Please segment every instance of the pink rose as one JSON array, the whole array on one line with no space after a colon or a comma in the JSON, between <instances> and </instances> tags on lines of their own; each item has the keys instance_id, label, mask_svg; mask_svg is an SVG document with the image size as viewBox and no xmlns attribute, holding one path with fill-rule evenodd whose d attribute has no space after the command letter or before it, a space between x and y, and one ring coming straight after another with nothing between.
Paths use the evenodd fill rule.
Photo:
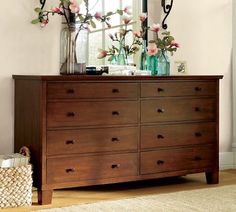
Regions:
<instances>
[{"instance_id":1,"label":"pink rose","mask_svg":"<svg viewBox=\"0 0 236 212\"><path fill-rule=\"evenodd\" d=\"M142 13L139 17L140 21L143 22L147 19L147 14L146 13Z\"/></svg>"},{"instance_id":2,"label":"pink rose","mask_svg":"<svg viewBox=\"0 0 236 212\"><path fill-rule=\"evenodd\" d=\"M180 47L179 43L178 43L173 40L171 43L171 47L174 47L179 48Z\"/></svg>"},{"instance_id":3,"label":"pink rose","mask_svg":"<svg viewBox=\"0 0 236 212\"><path fill-rule=\"evenodd\" d=\"M150 56L154 55L154 56L158 53L158 49L156 43L154 42L149 42L147 49L148 53Z\"/></svg>"},{"instance_id":4,"label":"pink rose","mask_svg":"<svg viewBox=\"0 0 236 212\"><path fill-rule=\"evenodd\" d=\"M151 31L153 31L157 33L160 31L160 24L153 24L151 28Z\"/></svg>"},{"instance_id":5,"label":"pink rose","mask_svg":"<svg viewBox=\"0 0 236 212\"><path fill-rule=\"evenodd\" d=\"M125 16L124 15L122 19L125 25L128 25L130 23L131 19L130 17Z\"/></svg>"},{"instance_id":6,"label":"pink rose","mask_svg":"<svg viewBox=\"0 0 236 212\"><path fill-rule=\"evenodd\" d=\"M102 13L100 12L96 12L94 16L97 20L101 20L102 18Z\"/></svg>"},{"instance_id":7,"label":"pink rose","mask_svg":"<svg viewBox=\"0 0 236 212\"><path fill-rule=\"evenodd\" d=\"M79 13L80 9L79 4L77 0L70 0L70 2L69 9L70 9L72 13Z\"/></svg>"},{"instance_id":8,"label":"pink rose","mask_svg":"<svg viewBox=\"0 0 236 212\"><path fill-rule=\"evenodd\" d=\"M48 19L45 19L41 22L40 27L44 28L44 26L45 28L48 23L49 22Z\"/></svg>"},{"instance_id":9,"label":"pink rose","mask_svg":"<svg viewBox=\"0 0 236 212\"><path fill-rule=\"evenodd\" d=\"M99 53L97 57L98 59L102 59L106 57L108 53L106 50L99 49Z\"/></svg>"},{"instance_id":10,"label":"pink rose","mask_svg":"<svg viewBox=\"0 0 236 212\"><path fill-rule=\"evenodd\" d=\"M62 14L63 12L61 8L57 7L53 8L50 10L55 13Z\"/></svg>"},{"instance_id":11,"label":"pink rose","mask_svg":"<svg viewBox=\"0 0 236 212\"><path fill-rule=\"evenodd\" d=\"M127 6L124 8L124 12L128 15L131 15L132 13L131 8L132 10L131 6Z\"/></svg>"}]
</instances>

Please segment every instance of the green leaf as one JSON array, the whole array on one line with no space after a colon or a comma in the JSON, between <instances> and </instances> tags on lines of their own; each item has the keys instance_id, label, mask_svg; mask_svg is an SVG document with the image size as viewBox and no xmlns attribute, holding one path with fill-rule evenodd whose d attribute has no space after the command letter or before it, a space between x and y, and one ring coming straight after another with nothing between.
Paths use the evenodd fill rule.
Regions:
<instances>
[{"instance_id":1,"label":"green leaf","mask_svg":"<svg viewBox=\"0 0 236 212\"><path fill-rule=\"evenodd\" d=\"M123 14L123 10L117 10L117 13L122 16Z\"/></svg>"},{"instance_id":2,"label":"green leaf","mask_svg":"<svg viewBox=\"0 0 236 212\"><path fill-rule=\"evenodd\" d=\"M113 57L114 56L110 56L108 59L108 61L112 61Z\"/></svg>"},{"instance_id":3,"label":"green leaf","mask_svg":"<svg viewBox=\"0 0 236 212\"><path fill-rule=\"evenodd\" d=\"M34 9L35 12L40 13L42 11L40 7L39 9L38 7Z\"/></svg>"},{"instance_id":4,"label":"green leaf","mask_svg":"<svg viewBox=\"0 0 236 212\"><path fill-rule=\"evenodd\" d=\"M114 13L110 12L109 12L105 15L108 16L110 16Z\"/></svg>"},{"instance_id":5,"label":"green leaf","mask_svg":"<svg viewBox=\"0 0 236 212\"><path fill-rule=\"evenodd\" d=\"M35 19L31 21L32 24L36 24L40 22L40 19Z\"/></svg>"},{"instance_id":6,"label":"green leaf","mask_svg":"<svg viewBox=\"0 0 236 212\"><path fill-rule=\"evenodd\" d=\"M78 16L80 21L81 22L85 21L84 20L83 16L80 15Z\"/></svg>"},{"instance_id":7,"label":"green leaf","mask_svg":"<svg viewBox=\"0 0 236 212\"><path fill-rule=\"evenodd\" d=\"M93 28L96 28L96 26L95 22L91 19L90 18L90 23Z\"/></svg>"}]
</instances>

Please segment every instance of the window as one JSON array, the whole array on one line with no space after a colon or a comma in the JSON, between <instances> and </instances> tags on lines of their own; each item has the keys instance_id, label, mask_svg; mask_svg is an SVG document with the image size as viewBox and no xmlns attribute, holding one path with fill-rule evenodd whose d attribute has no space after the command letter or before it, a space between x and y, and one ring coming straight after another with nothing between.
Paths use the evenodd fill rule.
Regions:
<instances>
[{"instance_id":1,"label":"window","mask_svg":"<svg viewBox=\"0 0 236 212\"><path fill-rule=\"evenodd\" d=\"M101 65L108 64L107 58L101 59L97 59L98 51L98 49L106 49L111 45L111 41L109 37L109 33L113 34L119 30L122 26L122 17L118 15L114 15L116 16L112 16L112 18L110 22L112 26L111 28L107 28L105 24L102 24L98 22L96 22L97 27L95 28L97 29L92 29L89 35L88 56L88 60L87 64L92 65ZM90 6L90 10L91 14L95 14L98 11L103 13L101 14L105 14L110 11L116 11L116 9L124 9L125 6L131 6L132 8L132 21L129 26L131 28L134 30L137 30L137 26L136 22L137 18L140 13L141 9L141 0L90 0L89 2ZM128 38L128 40L133 38L131 32L130 34L130 38Z\"/></svg>"}]
</instances>

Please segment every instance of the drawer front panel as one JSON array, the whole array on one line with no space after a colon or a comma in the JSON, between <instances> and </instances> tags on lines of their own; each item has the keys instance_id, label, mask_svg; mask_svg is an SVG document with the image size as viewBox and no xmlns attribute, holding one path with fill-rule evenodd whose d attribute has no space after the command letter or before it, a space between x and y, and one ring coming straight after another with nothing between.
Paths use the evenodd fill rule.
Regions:
<instances>
[{"instance_id":1,"label":"drawer front panel","mask_svg":"<svg viewBox=\"0 0 236 212\"><path fill-rule=\"evenodd\" d=\"M50 155L73 154L74 153L84 153L101 152L108 151L131 150L137 150L138 140L138 128L132 127L127 127L125 128L89 129L73 130L49 131L47 133L47 154ZM57 151L54 150L56 146Z\"/></svg>"},{"instance_id":2,"label":"drawer front panel","mask_svg":"<svg viewBox=\"0 0 236 212\"><path fill-rule=\"evenodd\" d=\"M80 98L78 99L94 98L98 99L99 98L137 98L138 96L138 87L137 83L91 83L85 82L87 83L48 83L47 90L47 97L50 99L58 99L62 98L65 99L69 99Z\"/></svg>"},{"instance_id":3,"label":"drawer front panel","mask_svg":"<svg viewBox=\"0 0 236 212\"><path fill-rule=\"evenodd\" d=\"M205 147L186 148L180 149L164 150L156 151L142 152L141 155L141 174L147 174L163 172L183 170L192 169L206 168L212 166L215 156L215 152L213 148L213 146L203 146Z\"/></svg>"},{"instance_id":4,"label":"drawer front panel","mask_svg":"<svg viewBox=\"0 0 236 212\"><path fill-rule=\"evenodd\" d=\"M105 125L128 124L136 124L138 121L138 103L135 101L113 101L108 102L69 102L65 103L59 102L55 103L51 102L47 104L47 127L58 127L75 126L98 125Z\"/></svg>"},{"instance_id":5,"label":"drawer front panel","mask_svg":"<svg viewBox=\"0 0 236 212\"><path fill-rule=\"evenodd\" d=\"M212 95L216 95L217 93L216 87L216 82L208 81L210 82L204 82L198 81L200 82L193 81L195 82L167 82L147 83L142 83L141 86L141 97L152 97L173 96L195 96Z\"/></svg>"},{"instance_id":6,"label":"drawer front panel","mask_svg":"<svg viewBox=\"0 0 236 212\"><path fill-rule=\"evenodd\" d=\"M141 105L141 123L153 122L174 121L180 121L203 120L214 120L216 116L216 100L212 98L206 99L166 99L146 100L142 100Z\"/></svg>"},{"instance_id":7,"label":"drawer front panel","mask_svg":"<svg viewBox=\"0 0 236 212\"><path fill-rule=\"evenodd\" d=\"M121 177L126 176L137 176L137 164L138 158L136 153L130 153L128 154L118 154L110 155L78 157L73 157L57 159L47 159L47 183L59 183L80 181L84 180Z\"/></svg>"},{"instance_id":8,"label":"drawer front panel","mask_svg":"<svg viewBox=\"0 0 236 212\"><path fill-rule=\"evenodd\" d=\"M216 124L214 121L209 123L186 124L166 125L144 126L141 127L141 149L150 148L161 147L178 146L183 145L211 143L216 143Z\"/></svg>"}]
</instances>

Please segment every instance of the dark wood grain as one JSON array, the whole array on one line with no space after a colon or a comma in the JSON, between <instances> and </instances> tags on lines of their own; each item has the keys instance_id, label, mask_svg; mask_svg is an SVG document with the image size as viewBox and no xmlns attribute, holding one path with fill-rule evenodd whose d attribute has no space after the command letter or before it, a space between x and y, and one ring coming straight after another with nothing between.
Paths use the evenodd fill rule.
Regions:
<instances>
[{"instance_id":1,"label":"dark wood grain","mask_svg":"<svg viewBox=\"0 0 236 212\"><path fill-rule=\"evenodd\" d=\"M188 81L186 82L175 82L171 83L167 82L153 83L142 83L141 92L141 97L155 97L174 96L198 96L211 95L215 96L217 92L216 87L216 82L208 81L198 81L192 82Z\"/></svg>"},{"instance_id":2,"label":"dark wood grain","mask_svg":"<svg viewBox=\"0 0 236 212\"><path fill-rule=\"evenodd\" d=\"M47 89L47 95L49 99L86 99L93 98L91 99L108 98L138 98L138 96L137 83L117 83L119 82L113 83L62 83L58 82L60 83L49 83Z\"/></svg>"},{"instance_id":3,"label":"dark wood grain","mask_svg":"<svg viewBox=\"0 0 236 212\"><path fill-rule=\"evenodd\" d=\"M76 181L96 179L102 179L118 177L127 176L133 176L137 175L138 161L138 157L137 153L130 153L128 154L122 154L102 155L98 156L70 157L61 159L48 159L47 164L48 162L47 171L47 183L55 183Z\"/></svg>"},{"instance_id":4,"label":"dark wood grain","mask_svg":"<svg viewBox=\"0 0 236 212\"><path fill-rule=\"evenodd\" d=\"M214 153L213 146L200 146L198 147L191 148L173 149L164 150L150 151L142 152L141 155L141 174L147 174L159 172L175 171L189 169L198 168L209 167L213 165Z\"/></svg>"},{"instance_id":5,"label":"dark wood grain","mask_svg":"<svg viewBox=\"0 0 236 212\"><path fill-rule=\"evenodd\" d=\"M211 122L207 123L199 123L177 124L169 124L164 125L164 124L160 125L144 126L141 127L141 148L143 149L148 148L152 148L176 146L191 145L198 144L217 143L215 130L216 126L216 122Z\"/></svg>"},{"instance_id":6,"label":"dark wood grain","mask_svg":"<svg viewBox=\"0 0 236 212\"><path fill-rule=\"evenodd\" d=\"M86 153L101 152L133 150L137 150L138 146L138 136L139 132L137 127L129 127L125 128L110 128L92 129L70 130L48 131L47 136L47 154L50 155L72 154L77 153ZM57 147L57 151L55 151L55 146Z\"/></svg>"},{"instance_id":7,"label":"dark wood grain","mask_svg":"<svg viewBox=\"0 0 236 212\"><path fill-rule=\"evenodd\" d=\"M172 176L178 176L205 171L207 183L218 183L219 179L219 80L222 76L177 76L163 77L141 76L24 76L15 75L15 133L15 152L24 145L30 148L34 174L33 178L34 184L38 189L38 204L51 204L53 189L121 182L124 182Z\"/></svg>"},{"instance_id":8,"label":"dark wood grain","mask_svg":"<svg viewBox=\"0 0 236 212\"><path fill-rule=\"evenodd\" d=\"M141 105L141 123L154 122L161 122L165 121L172 122L178 121L209 120L215 120L216 116L216 99L212 98L204 98L206 99L201 98L195 99L178 99L173 98L169 99L162 99L146 100L142 100Z\"/></svg>"}]
</instances>

